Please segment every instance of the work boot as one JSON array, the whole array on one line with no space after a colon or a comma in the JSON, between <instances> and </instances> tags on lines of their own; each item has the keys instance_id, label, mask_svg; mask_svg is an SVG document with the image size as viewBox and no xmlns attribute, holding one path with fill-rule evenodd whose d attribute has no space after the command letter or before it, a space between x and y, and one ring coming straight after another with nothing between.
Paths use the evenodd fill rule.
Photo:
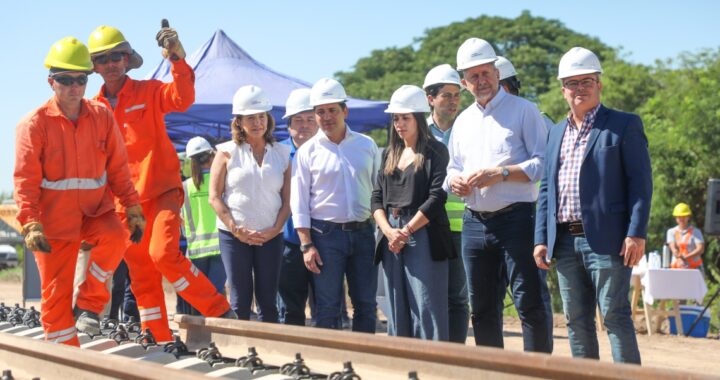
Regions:
<instances>
[{"instance_id":1,"label":"work boot","mask_svg":"<svg viewBox=\"0 0 720 380\"><path fill-rule=\"evenodd\" d=\"M74 312L76 319L76 327L79 332L87 334L92 336L96 336L101 334L100 323L98 314L91 311L80 309L76 307Z\"/></svg>"},{"instance_id":2,"label":"work boot","mask_svg":"<svg viewBox=\"0 0 720 380\"><path fill-rule=\"evenodd\" d=\"M225 313L218 317L219 318L228 319L232 319L237 320L238 318L237 314L231 309L228 309Z\"/></svg>"}]
</instances>

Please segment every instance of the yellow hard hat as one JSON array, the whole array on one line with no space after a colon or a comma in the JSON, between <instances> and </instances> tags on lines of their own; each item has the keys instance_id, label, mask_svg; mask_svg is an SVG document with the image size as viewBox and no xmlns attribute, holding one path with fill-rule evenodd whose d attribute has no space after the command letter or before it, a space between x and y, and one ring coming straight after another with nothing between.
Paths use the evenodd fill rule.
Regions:
<instances>
[{"instance_id":1,"label":"yellow hard hat","mask_svg":"<svg viewBox=\"0 0 720 380\"><path fill-rule=\"evenodd\" d=\"M116 28L109 26L103 25L96 28L91 34L88 41L89 52L93 56L100 55L107 51L120 51L128 54L129 59L127 71L141 67L143 62L142 57L134 50L121 32Z\"/></svg>"},{"instance_id":2,"label":"yellow hard hat","mask_svg":"<svg viewBox=\"0 0 720 380\"><path fill-rule=\"evenodd\" d=\"M88 48L80 41L73 37L66 37L53 44L45 59L44 64L46 68L65 69L75 71L93 71L93 65Z\"/></svg>"},{"instance_id":3,"label":"yellow hard hat","mask_svg":"<svg viewBox=\"0 0 720 380\"><path fill-rule=\"evenodd\" d=\"M690 207L685 203L680 203L675 206L675 207L673 211L673 216L676 217L681 217L693 215L692 214Z\"/></svg>"},{"instance_id":4,"label":"yellow hard hat","mask_svg":"<svg viewBox=\"0 0 720 380\"><path fill-rule=\"evenodd\" d=\"M106 51L116 47L123 42L127 42L123 34L117 29L110 26L103 25L96 28L91 34L88 41L88 47L91 54L94 54Z\"/></svg>"}]
</instances>

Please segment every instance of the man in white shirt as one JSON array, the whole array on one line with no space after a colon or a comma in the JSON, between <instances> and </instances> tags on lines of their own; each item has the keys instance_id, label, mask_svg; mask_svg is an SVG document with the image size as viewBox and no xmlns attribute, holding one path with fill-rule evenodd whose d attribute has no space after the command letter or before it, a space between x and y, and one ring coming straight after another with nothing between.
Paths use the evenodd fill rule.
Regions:
<instances>
[{"instance_id":1,"label":"man in white shirt","mask_svg":"<svg viewBox=\"0 0 720 380\"><path fill-rule=\"evenodd\" d=\"M313 274L318 327L341 329L341 301L344 294L342 290L343 280L347 276L349 292L354 310L352 331L375 333L376 309L377 268L373 262L375 240L370 219L371 214L370 201L374 181L379 168L378 149L373 140L366 136L352 131L345 123L348 113L346 103L347 96L341 84L333 79L323 78L312 87L310 101L322 133L317 134L297 150L293 170L291 193L291 207L293 222L299 236L305 265Z\"/></svg>"},{"instance_id":2,"label":"man in white shirt","mask_svg":"<svg viewBox=\"0 0 720 380\"><path fill-rule=\"evenodd\" d=\"M470 289L471 317L476 345L503 347L503 303L508 279L512 287L513 299L522 323L525 351L550 352L551 348L546 315L540 291L546 286L541 280L533 260L534 204L538 195L536 183L540 179L544 156L546 132L542 118L536 106L527 100L508 94L499 85L499 73L494 63L497 59L494 49L485 40L470 38L462 44L457 53L458 69L463 75L462 84L475 97L475 102L460 114L455 122L449 144L450 161L444 187L464 199L466 207L462 228L463 254Z\"/></svg>"}]
</instances>

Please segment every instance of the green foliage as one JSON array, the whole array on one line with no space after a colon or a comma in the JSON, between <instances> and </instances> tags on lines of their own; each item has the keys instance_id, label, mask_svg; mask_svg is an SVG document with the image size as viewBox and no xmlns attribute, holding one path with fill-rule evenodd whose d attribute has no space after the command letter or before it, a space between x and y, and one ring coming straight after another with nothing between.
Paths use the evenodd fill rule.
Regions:
<instances>
[{"instance_id":1,"label":"green foliage","mask_svg":"<svg viewBox=\"0 0 720 380\"><path fill-rule=\"evenodd\" d=\"M704 225L707 179L720 177L720 156L716 152L720 139L717 127L720 123L720 96L718 92L720 73L720 51L706 51L696 54L686 54L675 69L671 68L674 62L661 63L655 73L659 88L654 96L650 98L640 111L646 127L653 167L654 191L650 226L649 247L658 247L663 244L666 230L675 224L672 216L672 208L679 202L688 203L693 211L693 222L700 227ZM705 237L708 243L704 258L706 268L715 281L720 280L716 259L719 248L716 237Z\"/></svg>"},{"instance_id":2,"label":"green foliage","mask_svg":"<svg viewBox=\"0 0 720 380\"><path fill-rule=\"evenodd\" d=\"M555 78L558 63L561 56L573 46L584 46L596 52L602 60L614 60L617 52L595 38L569 30L559 21L532 16L527 10L514 19L500 17L482 16L440 27L428 29L410 45L405 47L394 47L373 51L369 57L361 58L356 64L353 71L336 73L336 77L344 84L349 94L353 96L375 99L388 99L394 90L403 84L414 84L421 85L428 70L437 65L444 63L455 65L457 48L468 38L473 37L483 38L492 43L498 54L506 56L511 60L518 71L524 96L533 99L557 87Z\"/></svg>"}]
</instances>

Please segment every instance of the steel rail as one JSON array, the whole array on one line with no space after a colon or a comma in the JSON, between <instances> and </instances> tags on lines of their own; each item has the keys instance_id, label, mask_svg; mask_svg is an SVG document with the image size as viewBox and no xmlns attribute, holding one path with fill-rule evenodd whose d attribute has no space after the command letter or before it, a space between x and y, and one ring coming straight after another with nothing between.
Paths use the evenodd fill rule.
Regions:
<instances>
[{"instance_id":1,"label":"steel rail","mask_svg":"<svg viewBox=\"0 0 720 380\"><path fill-rule=\"evenodd\" d=\"M356 372L365 378L379 379L381 377L364 377L364 372L385 378L400 379L407 378L408 370L416 370L420 379L536 378L563 379L595 379L599 380L624 379L656 380L673 379L703 379L718 378L696 373L624 364L615 364L586 359L576 359L537 353L516 352L487 347L464 346L452 343L425 341L414 339L274 324L180 315L176 315L174 320L180 327L181 335L189 347L206 345L210 340L215 342L224 354L230 353L242 355L245 347L256 345L259 351L263 348L273 356L289 358L296 352L301 352L306 361L319 368L325 367L327 362L336 364L351 359Z\"/></svg>"}]
</instances>

